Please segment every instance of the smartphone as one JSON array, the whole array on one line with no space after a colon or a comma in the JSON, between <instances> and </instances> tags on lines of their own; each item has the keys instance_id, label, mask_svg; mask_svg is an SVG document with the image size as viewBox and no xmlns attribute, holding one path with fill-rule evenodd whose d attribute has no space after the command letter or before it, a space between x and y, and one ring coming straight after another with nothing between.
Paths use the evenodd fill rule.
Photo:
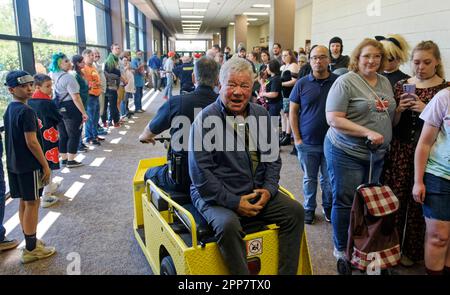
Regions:
<instances>
[{"instance_id":1,"label":"smartphone","mask_svg":"<svg viewBox=\"0 0 450 295\"><path fill-rule=\"evenodd\" d=\"M414 84L404 84L403 87L404 92L410 94L415 94L416 89L416 85Z\"/></svg>"}]
</instances>

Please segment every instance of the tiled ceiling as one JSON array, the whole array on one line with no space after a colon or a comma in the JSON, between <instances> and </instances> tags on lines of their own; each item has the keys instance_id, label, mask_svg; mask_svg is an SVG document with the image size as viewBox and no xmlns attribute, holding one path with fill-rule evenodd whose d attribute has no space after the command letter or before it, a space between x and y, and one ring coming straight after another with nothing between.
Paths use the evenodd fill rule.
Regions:
<instances>
[{"instance_id":1,"label":"tiled ceiling","mask_svg":"<svg viewBox=\"0 0 450 295\"><path fill-rule=\"evenodd\" d=\"M229 26L230 22L234 22L235 15L240 15L245 12L265 12L269 13L271 9L263 8L251 8L255 4L270 4L272 0L216 0L204 1L207 3L187 2L190 0L153 0L153 3L167 24L176 34L176 38L203 39L212 39L212 34L220 32L220 28ZM182 21L202 21L201 26L196 36L183 35ZM247 18L256 18L256 21L249 21L249 26L259 26L269 22L269 15L263 16L252 16ZM182 18L181 16L204 16L204 18ZM202 11L189 11L192 9L199 9ZM190 9L187 11L182 11L182 9Z\"/></svg>"}]
</instances>

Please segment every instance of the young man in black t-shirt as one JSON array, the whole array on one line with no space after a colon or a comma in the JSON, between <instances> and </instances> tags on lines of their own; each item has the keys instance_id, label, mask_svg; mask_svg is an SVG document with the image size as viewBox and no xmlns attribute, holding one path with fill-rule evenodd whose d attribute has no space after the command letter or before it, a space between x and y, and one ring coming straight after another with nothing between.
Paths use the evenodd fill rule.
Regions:
<instances>
[{"instance_id":1,"label":"young man in black t-shirt","mask_svg":"<svg viewBox=\"0 0 450 295\"><path fill-rule=\"evenodd\" d=\"M36 114L27 104L27 100L32 96L34 79L31 75L23 71L12 71L7 75L5 84L13 97L13 101L9 104L4 116L6 154L7 158L7 166L11 197L20 199L19 215L20 221L25 238L26 245L22 252L21 259L22 264L28 263L51 256L55 253L55 248L51 247L46 247L44 243L36 238L36 234L40 201L43 187L49 182L50 173L50 169L42 149L42 138Z\"/></svg>"}]
</instances>

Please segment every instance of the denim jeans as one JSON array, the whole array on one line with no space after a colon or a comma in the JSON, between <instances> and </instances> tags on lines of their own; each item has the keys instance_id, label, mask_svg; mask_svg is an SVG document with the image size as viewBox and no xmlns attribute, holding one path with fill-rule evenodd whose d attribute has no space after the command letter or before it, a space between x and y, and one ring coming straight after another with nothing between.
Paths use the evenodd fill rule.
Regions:
<instances>
[{"instance_id":1,"label":"denim jeans","mask_svg":"<svg viewBox=\"0 0 450 295\"><path fill-rule=\"evenodd\" d=\"M136 91L134 97L135 111L143 109L142 108L142 103L143 91L143 87L136 87Z\"/></svg>"},{"instance_id":2,"label":"denim jeans","mask_svg":"<svg viewBox=\"0 0 450 295\"><path fill-rule=\"evenodd\" d=\"M96 139L98 135L97 125L99 120L100 113L99 98L96 96L91 96L91 94L88 98L87 103L87 113L89 118L85 126L85 137L87 141Z\"/></svg>"},{"instance_id":3,"label":"denim jeans","mask_svg":"<svg viewBox=\"0 0 450 295\"><path fill-rule=\"evenodd\" d=\"M76 106L73 101L61 102L60 111L64 119L58 124L58 130L60 134L59 145L59 149L61 154L69 153L72 154L76 154L79 146L82 132L82 116L80 112Z\"/></svg>"},{"instance_id":4,"label":"denim jeans","mask_svg":"<svg viewBox=\"0 0 450 295\"><path fill-rule=\"evenodd\" d=\"M172 97L173 79L173 75L171 74L169 75L167 75L167 82L166 86L164 90L164 96L168 97L170 99Z\"/></svg>"},{"instance_id":5,"label":"denim jeans","mask_svg":"<svg viewBox=\"0 0 450 295\"><path fill-rule=\"evenodd\" d=\"M304 173L303 181L304 205L304 209L310 211L315 211L317 205L316 200L318 181L318 175L320 170L320 183L322 191L322 208L332 208L332 199L331 186L325 157L323 149L323 145L309 145L304 143L300 145L296 145L300 165Z\"/></svg>"},{"instance_id":6,"label":"denim jeans","mask_svg":"<svg viewBox=\"0 0 450 295\"><path fill-rule=\"evenodd\" d=\"M121 101L120 106L120 115L123 116L127 116L129 112L129 99L133 97L133 94L131 93L126 93L125 96L125 98ZM136 107L135 110L138 110Z\"/></svg>"},{"instance_id":7,"label":"denim jeans","mask_svg":"<svg viewBox=\"0 0 450 295\"><path fill-rule=\"evenodd\" d=\"M331 218L333 229L333 239L335 248L340 251L345 251L347 247L348 233L350 218L350 214L355 192L357 188L360 184L369 183L370 159L364 160L348 154L332 144L326 136L324 144L324 150L328 168L331 184L333 201ZM374 153L374 163L371 183L377 183L379 181L383 166L385 153Z\"/></svg>"},{"instance_id":8,"label":"denim jeans","mask_svg":"<svg viewBox=\"0 0 450 295\"><path fill-rule=\"evenodd\" d=\"M160 75L158 70L156 69L152 69L152 79L153 87L155 90L159 90L160 86L160 80L161 80L159 75Z\"/></svg>"},{"instance_id":9,"label":"denim jeans","mask_svg":"<svg viewBox=\"0 0 450 295\"><path fill-rule=\"evenodd\" d=\"M3 155L3 144L0 136L0 242L4 241L5 237L6 230L3 225L4 214L5 210L5 184L3 166L1 159Z\"/></svg>"},{"instance_id":10,"label":"denim jeans","mask_svg":"<svg viewBox=\"0 0 450 295\"><path fill-rule=\"evenodd\" d=\"M102 122L106 122L107 118L107 114L108 116L108 121L116 123L118 123L120 119L120 115L117 106L118 95L117 90L107 90L105 98L105 111L103 115L102 116ZM108 115L108 111L106 109L106 105L107 107L109 103L109 115Z\"/></svg>"}]
</instances>

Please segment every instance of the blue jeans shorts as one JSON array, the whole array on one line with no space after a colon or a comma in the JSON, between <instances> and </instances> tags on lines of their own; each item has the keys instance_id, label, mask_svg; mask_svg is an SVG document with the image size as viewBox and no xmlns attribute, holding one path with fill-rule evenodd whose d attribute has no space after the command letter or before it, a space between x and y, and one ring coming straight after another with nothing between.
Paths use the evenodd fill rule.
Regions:
<instances>
[{"instance_id":1,"label":"blue jeans shorts","mask_svg":"<svg viewBox=\"0 0 450 295\"><path fill-rule=\"evenodd\" d=\"M425 185L426 189L426 194L423 207L423 214L426 218L438 220L443 221L450 221L450 180L427 173L425 173L424 180Z\"/></svg>"}]
</instances>

